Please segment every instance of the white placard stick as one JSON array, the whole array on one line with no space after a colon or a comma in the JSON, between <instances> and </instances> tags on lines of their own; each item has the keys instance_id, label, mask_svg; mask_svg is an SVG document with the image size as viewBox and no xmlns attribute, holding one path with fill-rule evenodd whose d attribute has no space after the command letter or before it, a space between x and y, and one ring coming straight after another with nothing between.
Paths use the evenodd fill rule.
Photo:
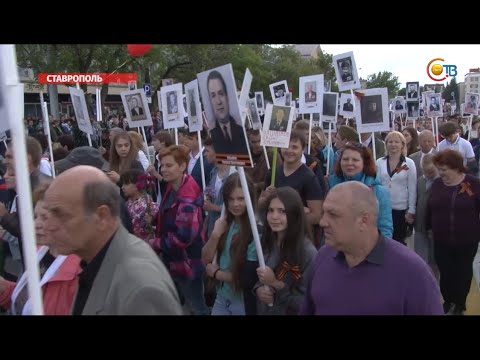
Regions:
<instances>
[{"instance_id":1,"label":"white placard stick","mask_svg":"<svg viewBox=\"0 0 480 360\"><path fill-rule=\"evenodd\" d=\"M174 128L175 140L175 144L178 145L179 145L178 142L179 142L178 139L178 129L176 128Z\"/></svg>"},{"instance_id":2,"label":"white placard stick","mask_svg":"<svg viewBox=\"0 0 480 360\"><path fill-rule=\"evenodd\" d=\"M329 154L331 146L331 137L332 123L329 122L328 140L327 149L327 169L326 176L330 175L329 174L330 168L330 158Z\"/></svg>"},{"instance_id":3,"label":"white placard stick","mask_svg":"<svg viewBox=\"0 0 480 360\"><path fill-rule=\"evenodd\" d=\"M200 129L197 133L199 148L200 155L199 156L200 164L201 168L201 172L202 188L204 192L206 188L205 179L205 173L202 148L202 142Z\"/></svg>"},{"instance_id":4,"label":"white placard stick","mask_svg":"<svg viewBox=\"0 0 480 360\"><path fill-rule=\"evenodd\" d=\"M50 162L52 177L55 178L56 174L54 164L51 136L50 131L48 120L44 121L44 127L46 131L47 138L49 150L49 154ZM48 119L48 107L46 102L43 102L42 111L43 109L43 117L44 119Z\"/></svg>"},{"instance_id":5,"label":"white placard stick","mask_svg":"<svg viewBox=\"0 0 480 360\"><path fill-rule=\"evenodd\" d=\"M375 163L377 159L376 158L376 150L375 139L375 135L373 131L371 134L372 151L374 160Z\"/></svg>"},{"instance_id":6,"label":"white placard stick","mask_svg":"<svg viewBox=\"0 0 480 360\"><path fill-rule=\"evenodd\" d=\"M270 170L270 164L267 151L265 146L263 144L263 149L266 162L267 166L267 169ZM262 129L259 130L259 131L261 139L261 143L263 142L262 139Z\"/></svg>"},{"instance_id":7,"label":"white placard stick","mask_svg":"<svg viewBox=\"0 0 480 360\"><path fill-rule=\"evenodd\" d=\"M309 127L309 131L308 146L308 154L310 154L311 146L311 135L312 129L313 117L313 113L310 113Z\"/></svg>"},{"instance_id":8,"label":"white placard stick","mask_svg":"<svg viewBox=\"0 0 480 360\"><path fill-rule=\"evenodd\" d=\"M439 133L438 122L438 117L435 117L435 124L436 134L435 141L438 142ZM438 148L437 149L438 151Z\"/></svg>"},{"instance_id":9,"label":"white placard stick","mask_svg":"<svg viewBox=\"0 0 480 360\"><path fill-rule=\"evenodd\" d=\"M470 115L469 117L468 128L468 139L466 140L470 141L472 128L473 116L474 115Z\"/></svg>"},{"instance_id":10,"label":"white placard stick","mask_svg":"<svg viewBox=\"0 0 480 360\"><path fill-rule=\"evenodd\" d=\"M17 189L21 220L20 222L24 255L28 282L28 293L32 306L32 315L43 315L43 305L39 269L37 258L37 249L35 231L33 219L33 212L31 198L30 175L28 169L24 122L22 116L24 103L23 100L24 93L22 84L19 84L18 75L17 64L14 45L9 44L7 45L0 45L0 56L1 62L0 73L0 84L9 124L11 133L11 138L15 139L13 149L15 161L15 171L17 183L16 188ZM0 121L5 121L5 119L0 119Z\"/></svg>"},{"instance_id":11,"label":"white placard stick","mask_svg":"<svg viewBox=\"0 0 480 360\"><path fill-rule=\"evenodd\" d=\"M243 192L244 193L244 197L246 201L247 211L252 232L257 252L260 267L265 270L265 264L263 252L258 231L256 224L256 220L254 211L249 191L245 173L243 167L238 167L237 169L241 183ZM269 304L269 306L273 306L273 304ZM267 285L264 286L268 287Z\"/></svg>"},{"instance_id":12,"label":"white placard stick","mask_svg":"<svg viewBox=\"0 0 480 360\"><path fill-rule=\"evenodd\" d=\"M148 143L145 131L144 126L141 126L141 129L143 137L144 140L146 145L147 145L147 155L149 163L149 164L153 164L150 153L150 151L148 151Z\"/></svg>"}]
</instances>

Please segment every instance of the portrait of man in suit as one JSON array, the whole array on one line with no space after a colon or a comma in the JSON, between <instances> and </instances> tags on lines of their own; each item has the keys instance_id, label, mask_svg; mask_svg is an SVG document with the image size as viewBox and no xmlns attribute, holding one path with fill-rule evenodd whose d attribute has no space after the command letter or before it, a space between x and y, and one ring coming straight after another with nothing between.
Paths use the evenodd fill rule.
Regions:
<instances>
[{"instance_id":1,"label":"portrait of man in suit","mask_svg":"<svg viewBox=\"0 0 480 360\"><path fill-rule=\"evenodd\" d=\"M213 70L208 74L206 88L215 120L215 127L211 129L211 137L214 143L214 149L217 154L249 155L244 131L242 126L237 123L230 112L229 96L224 78L218 70ZM235 92L230 96L236 96Z\"/></svg>"},{"instance_id":2,"label":"portrait of man in suit","mask_svg":"<svg viewBox=\"0 0 480 360\"><path fill-rule=\"evenodd\" d=\"M340 70L341 76L342 81L345 82L353 81L353 76L351 59L349 58L345 58L337 61Z\"/></svg>"},{"instance_id":3,"label":"portrait of man in suit","mask_svg":"<svg viewBox=\"0 0 480 360\"><path fill-rule=\"evenodd\" d=\"M255 100L256 99L248 99L247 102L249 113L252 123L252 127L255 129L259 129L261 126L261 121L260 121L256 105Z\"/></svg>"},{"instance_id":4,"label":"portrait of man in suit","mask_svg":"<svg viewBox=\"0 0 480 360\"><path fill-rule=\"evenodd\" d=\"M432 111L438 111L440 110L440 106L437 102L437 98L434 96L433 95L430 99L430 103L429 110Z\"/></svg>"},{"instance_id":5,"label":"portrait of man in suit","mask_svg":"<svg viewBox=\"0 0 480 360\"><path fill-rule=\"evenodd\" d=\"M469 101L465 104L465 108L464 111L467 112L472 113L476 112L477 106L477 99L475 95L470 95L470 97Z\"/></svg>"},{"instance_id":6,"label":"portrait of man in suit","mask_svg":"<svg viewBox=\"0 0 480 360\"><path fill-rule=\"evenodd\" d=\"M272 109L272 118L270 122L269 130L276 131L287 131L288 122L288 118L286 115L285 111L282 107L276 106L274 105Z\"/></svg>"},{"instance_id":7,"label":"portrait of man in suit","mask_svg":"<svg viewBox=\"0 0 480 360\"><path fill-rule=\"evenodd\" d=\"M178 113L178 103L176 91L172 91L167 93L167 100L168 98L167 105L167 114L169 114L169 115Z\"/></svg>"},{"instance_id":8,"label":"portrait of man in suit","mask_svg":"<svg viewBox=\"0 0 480 360\"><path fill-rule=\"evenodd\" d=\"M306 88L305 93L305 103L309 103L316 102L317 98L316 91L313 90L316 88L316 82L314 81L315 82L310 82L306 83L305 88Z\"/></svg>"},{"instance_id":9,"label":"portrait of man in suit","mask_svg":"<svg viewBox=\"0 0 480 360\"><path fill-rule=\"evenodd\" d=\"M411 99L415 99L419 97L418 96L417 86L415 83L411 83L408 85L408 89L407 98Z\"/></svg>"},{"instance_id":10,"label":"portrait of man in suit","mask_svg":"<svg viewBox=\"0 0 480 360\"><path fill-rule=\"evenodd\" d=\"M132 117L136 117L139 116L144 115L144 110L139 104L138 100L136 96L132 96L130 99L130 109Z\"/></svg>"},{"instance_id":11,"label":"portrait of man in suit","mask_svg":"<svg viewBox=\"0 0 480 360\"><path fill-rule=\"evenodd\" d=\"M395 110L403 110L404 108L400 100L396 100L395 105Z\"/></svg>"},{"instance_id":12,"label":"portrait of man in suit","mask_svg":"<svg viewBox=\"0 0 480 360\"><path fill-rule=\"evenodd\" d=\"M347 98L346 103L343 104L343 111L353 112L353 105L351 101L351 98Z\"/></svg>"},{"instance_id":13,"label":"portrait of man in suit","mask_svg":"<svg viewBox=\"0 0 480 360\"><path fill-rule=\"evenodd\" d=\"M362 120L361 118L363 124L368 124L379 123L383 122L383 117L381 105L381 95L373 95L371 96L366 96L361 99L361 114Z\"/></svg>"}]
</instances>

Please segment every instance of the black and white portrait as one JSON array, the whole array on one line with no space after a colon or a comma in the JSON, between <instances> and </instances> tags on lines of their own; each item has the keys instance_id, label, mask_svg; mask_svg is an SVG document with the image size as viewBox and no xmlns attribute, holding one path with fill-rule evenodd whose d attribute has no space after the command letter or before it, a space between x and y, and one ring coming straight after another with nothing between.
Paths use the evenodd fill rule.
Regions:
<instances>
[{"instance_id":1,"label":"black and white portrait","mask_svg":"<svg viewBox=\"0 0 480 360\"><path fill-rule=\"evenodd\" d=\"M407 112L407 119L417 119L419 116L419 102L417 101L408 101L406 102Z\"/></svg>"},{"instance_id":2,"label":"black and white portrait","mask_svg":"<svg viewBox=\"0 0 480 360\"><path fill-rule=\"evenodd\" d=\"M252 128L255 129L261 129L262 126L260 118L256 104L256 100L255 98L253 99L248 99L247 101L247 105L248 113L252 122Z\"/></svg>"},{"instance_id":3,"label":"black and white portrait","mask_svg":"<svg viewBox=\"0 0 480 360\"><path fill-rule=\"evenodd\" d=\"M201 107L199 99L198 86L198 80L196 79L186 84L185 85L185 90L187 105L188 126L190 132L198 131L202 131Z\"/></svg>"},{"instance_id":4,"label":"black and white portrait","mask_svg":"<svg viewBox=\"0 0 480 360\"><path fill-rule=\"evenodd\" d=\"M361 88L360 83L358 78L358 74L356 69L356 65L354 57L353 52L346 52L348 53L339 54L332 57L333 64L336 74L337 83L340 91L352 90Z\"/></svg>"},{"instance_id":5,"label":"black and white portrait","mask_svg":"<svg viewBox=\"0 0 480 360\"><path fill-rule=\"evenodd\" d=\"M202 101L204 106L211 137L214 143L217 162L227 165L246 166L251 166L252 164L246 133L242 121L232 64L228 64L202 72L197 75Z\"/></svg>"},{"instance_id":6,"label":"black and white portrait","mask_svg":"<svg viewBox=\"0 0 480 360\"><path fill-rule=\"evenodd\" d=\"M361 108L362 119L362 123L366 124L379 123L383 122L382 108L381 95L372 95L370 96L365 96L360 100Z\"/></svg>"},{"instance_id":7,"label":"black and white portrait","mask_svg":"<svg viewBox=\"0 0 480 360\"><path fill-rule=\"evenodd\" d=\"M338 104L338 93L324 93L323 96L322 120L323 121L332 121L330 122L336 121L337 116Z\"/></svg>"},{"instance_id":8,"label":"black and white portrait","mask_svg":"<svg viewBox=\"0 0 480 360\"><path fill-rule=\"evenodd\" d=\"M285 96L288 90L286 79L269 85L273 102L276 105L284 106L285 104Z\"/></svg>"},{"instance_id":9,"label":"black and white portrait","mask_svg":"<svg viewBox=\"0 0 480 360\"><path fill-rule=\"evenodd\" d=\"M264 107L263 92L255 92L256 105L258 110L260 111L264 111Z\"/></svg>"},{"instance_id":10,"label":"black and white portrait","mask_svg":"<svg viewBox=\"0 0 480 360\"><path fill-rule=\"evenodd\" d=\"M291 106L292 96L292 94L290 93L286 93L285 96L285 106Z\"/></svg>"},{"instance_id":11,"label":"black and white portrait","mask_svg":"<svg viewBox=\"0 0 480 360\"><path fill-rule=\"evenodd\" d=\"M93 130L91 124L87 107L83 90L74 87L70 87L69 90L73 105L74 109L75 115L79 129L88 134L93 134Z\"/></svg>"},{"instance_id":12,"label":"black and white portrait","mask_svg":"<svg viewBox=\"0 0 480 360\"><path fill-rule=\"evenodd\" d=\"M77 122L84 121L86 120L85 117L83 110L80 96L76 95L71 95L72 101L74 107L75 113L77 120Z\"/></svg>"},{"instance_id":13,"label":"black and white portrait","mask_svg":"<svg viewBox=\"0 0 480 360\"><path fill-rule=\"evenodd\" d=\"M406 85L406 91L407 89L406 97L407 101L417 101L419 98L419 82L407 82Z\"/></svg>"},{"instance_id":14,"label":"black and white portrait","mask_svg":"<svg viewBox=\"0 0 480 360\"><path fill-rule=\"evenodd\" d=\"M353 103L352 96L351 94L341 93L340 96L340 107L339 114L347 118L353 118L354 116L354 107Z\"/></svg>"},{"instance_id":15,"label":"black and white portrait","mask_svg":"<svg viewBox=\"0 0 480 360\"><path fill-rule=\"evenodd\" d=\"M426 102L427 108L427 116L434 117L444 116L443 115L443 110L441 94L439 93L432 93L434 92L427 94L426 98L427 104Z\"/></svg>"},{"instance_id":16,"label":"black and white portrait","mask_svg":"<svg viewBox=\"0 0 480 360\"><path fill-rule=\"evenodd\" d=\"M406 113L407 111L406 107L406 103L405 99L401 96L397 96L399 97L394 98L392 104L392 110L397 113Z\"/></svg>"},{"instance_id":17,"label":"black and white portrait","mask_svg":"<svg viewBox=\"0 0 480 360\"><path fill-rule=\"evenodd\" d=\"M178 109L178 101L176 91L170 91L168 92L167 93L167 114L170 115L177 114L179 110Z\"/></svg>"},{"instance_id":18,"label":"black and white portrait","mask_svg":"<svg viewBox=\"0 0 480 360\"><path fill-rule=\"evenodd\" d=\"M363 89L357 93L354 93L353 101L355 101L355 107L357 131L359 133L365 133L390 131L389 101L387 88L374 88L372 89Z\"/></svg>"},{"instance_id":19,"label":"black and white portrait","mask_svg":"<svg viewBox=\"0 0 480 360\"><path fill-rule=\"evenodd\" d=\"M324 74L319 74L317 75L305 76L299 78L299 97L298 101L299 103L299 114L309 114L320 113L322 110L322 98L324 91Z\"/></svg>"},{"instance_id":20,"label":"black and white portrait","mask_svg":"<svg viewBox=\"0 0 480 360\"><path fill-rule=\"evenodd\" d=\"M147 100L144 89L140 87L140 89L125 91L120 94L121 96L127 118L128 123L130 127L150 126L153 124Z\"/></svg>"},{"instance_id":21,"label":"black and white portrait","mask_svg":"<svg viewBox=\"0 0 480 360\"><path fill-rule=\"evenodd\" d=\"M478 115L479 99L479 94L475 93L467 92L465 96L465 100L464 113L471 115Z\"/></svg>"}]
</instances>

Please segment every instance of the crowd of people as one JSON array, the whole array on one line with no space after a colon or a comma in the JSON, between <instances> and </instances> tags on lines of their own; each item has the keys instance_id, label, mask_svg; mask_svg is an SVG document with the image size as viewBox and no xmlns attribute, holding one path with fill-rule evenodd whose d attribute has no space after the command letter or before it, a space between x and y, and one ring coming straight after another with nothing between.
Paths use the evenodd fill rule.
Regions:
<instances>
[{"instance_id":1,"label":"crowd of people","mask_svg":"<svg viewBox=\"0 0 480 360\"><path fill-rule=\"evenodd\" d=\"M460 124L448 120L439 126L440 142L425 123L417 122L418 127L406 126L385 134L357 134L354 124L340 121L331 146L323 129L299 118L295 121L288 146L279 150L275 176L267 164L272 164L273 150L262 148L260 130L247 129L247 135L254 166L245 169L247 187L242 186L241 175L236 168L216 162L215 143L206 129L201 131L201 147L196 133L179 127L177 144L172 131L161 129L161 112L156 112L146 140L133 129L127 129L122 117L112 116L103 123L94 125L98 132L92 147L76 136L74 121L65 118L50 122L54 162L51 168L47 139L40 121L27 119L28 134L26 143L35 217L35 228L44 310L46 315L130 315L134 314L163 315L417 315L464 314L473 274L472 265L478 248L480 227L480 182L478 176L478 133L466 141ZM1 171L0 204L0 224L3 230L0 287L0 306L7 314L28 315L31 311L18 210L13 145L11 141L5 150ZM253 231L259 232L266 267L261 267ZM257 223L251 224L247 210L248 200L253 206ZM406 239L414 234L414 249L407 248Z\"/></svg>"}]
</instances>

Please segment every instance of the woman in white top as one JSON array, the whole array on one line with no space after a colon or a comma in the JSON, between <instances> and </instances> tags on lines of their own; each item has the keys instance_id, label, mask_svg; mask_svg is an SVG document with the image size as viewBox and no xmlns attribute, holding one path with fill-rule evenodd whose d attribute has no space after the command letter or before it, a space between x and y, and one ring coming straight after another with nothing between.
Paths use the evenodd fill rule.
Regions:
<instances>
[{"instance_id":1,"label":"woman in white top","mask_svg":"<svg viewBox=\"0 0 480 360\"><path fill-rule=\"evenodd\" d=\"M405 239L407 235L407 224L413 224L416 208L416 189L417 183L416 168L414 162L406 156L407 147L405 138L401 132L393 131L387 135L385 139L387 155L377 160L377 175L380 182L389 190L392 210L393 230L393 239L405 244Z\"/></svg>"},{"instance_id":2,"label":"woman in white top","mask_svg":"<svg viewBox=\"0 0 480 360\"><path fill-rule=\"evenodd\" d=\"M133 142L139 150L138 149L138 154L137 159L141 164L145 172L146 171L150 165L150 163L143 149L144 149L144 144L143 140L141 136L138 132L132 131L127 131L130 136Z\"/></svg>"}]
</instances>

